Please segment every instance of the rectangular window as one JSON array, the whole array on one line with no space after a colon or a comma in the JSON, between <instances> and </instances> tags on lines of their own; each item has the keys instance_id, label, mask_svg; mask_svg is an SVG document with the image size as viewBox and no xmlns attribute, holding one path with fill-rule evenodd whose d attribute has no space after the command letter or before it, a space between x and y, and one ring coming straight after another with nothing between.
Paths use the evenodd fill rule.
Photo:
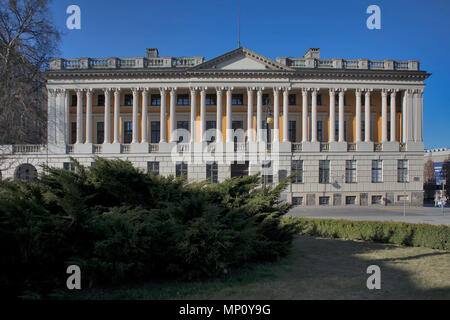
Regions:
<instances>
[{"instance_id":1,"label":"rectangular window","mask_svg":"<svg viewBox=\"0 0 450 320\"><path fill-rule=\"evenodd\" d=\"M322 96L323 95L319 94L317 96L317 104L318 106L322 106Z\"/></svg>"},{"instance_id":2,"label":"rectangular window","mask_svg":"<svg viewBox=\"0 0 450 320\"><path fill-rule=\"evenodd\" d=\"M296 142L297 140L297 128L296 121L289 121L288 124L288 129L289 141L292 142Z\"/></svg>"},{"instance_id":3,"label":"rectangular window","mask_svg":"<svg viewBox=\"0 0 450 320\"><path fill-rule=\"evenodd\" d=\"M133 106L133 95L131 94L125 94L124 97L124 106Z\"/></svg>"},{"instance_id":4,"label":"rectangular window","mask_svg":"<svg viewBox=\"0 0 450 320\"><path fill-rule=\"evenodd\" d=\"M208 142L213 143L216 141L216 130L215 132L216 126L216 121L206 121L206 125L207 139Z\"/></svg>"},{"instance_id":5,"label":"rectangular window","mask_svg":"<svg viewBox=\"0 0 450 320\"><path fill-rule=\"evenodd\" d=\"M217 98L216 94L207 94L206 97L206 105L217 105Z\"/></svg>"},{"instance_id":6,"label":"rectangular window","mask_svg":"<svg viewBox=\"0 0 450 320\"><path fill-rule=\"evenodd\" d=\"M317 138L319 142L323 142L324 141L323 136L323 122L319 120L318 122L317 120Z\"/></svg>"},{"instance_id":7,"label":"rectangular window","mask_svg":"<svg viewBox=\"0 0 450 320\"><path fill-rule=\"evenodd\" d=\"M72 95L71 98L71 105L72 107L76 107L77 105L77 95Z\"/></svg>"},{"instance_id":8,"label":"rectangular window","mask_svg":"<svg viewBox=\"0 0 450 320\"><path fill-rule=\"evenodd\" d=\"M177 162L176 165L176 177L184 177L184 179L187 179L188 177L188 164L184 162Z\"/></svg>"},{"instance_id":9,"label":"rectangular window","mask_svg":"<svg viewBox=\"0 0 450 320\"><path fill-rule=\"evenodd\" d=\"M262 183L268 184L272 184L273 182L273 176L272 161L263 161L262 166L262 172L263 170L262 179Z\"/></svg>"},{"instance_id":10,"label":"rectangular window","mask_svg":"<svg viewBox=\"0 0 450 320\"><path fill-rule=\"evenodd\" d=\"M372 163L372 183L381 183L382 181L382 160L373 160Z\"/></svg>"},{"instance_id":11,"label":"rectangular window","mask_svg":"<svg viewBox=\"0 0 450 320\"><path fill-rule=\"evenodd\" d=\"M335 124L335 141L339 141L339 121L336 121ZM347 121L344 121L344 141L348 141L347 132ZM364 140L364 135L362 137Z\"/></svg>"},{"instance_id":12,"label":"rectangular window","mask_svg":"<svg viewBox=\"0 0 450 320\"><path fill-rule=\"evenodd\" d=\"M97 106L105 106L105 95L103 94L98 94L97 99Z\"/></svg>"},{"instance_id":13,"label":"rectangular window","mask_svg":"<svg viewBox=\"0 0 450 320\"><path fill-rule=\"evenodd\" d=\"M104 143L104 122L97 122L96 125L97 129L96 134L96 142L97 144L101 144Z\"/></svg>"},{"instance_id":14,"label":"rectangular window","mask_svg":"<svg viewBox=\"0 0 450 320\"><path fill-rule=\"evenodd\" d=\"M151 106L160 106L161 104L161 95L159 94L154 94L152 95L151 96Z\"/></svg>"},{"instance_id":15,"label":"rectangular window","mask_svg":"<svg viewBox=\"0 0 450 320\"><path fill-rule=\"evenodd\" d=\"M63 169L69 171L73 171L71 172L75 171L75 169L72 163L70 162L67 162L63 163Z\"/></svg>"},{"instance_id":16,"label":"rectangular window","mask_svg":"<svg viewBox=\"0 0 450 320\"><path fill-rule=\"evenodd\" d=\"M206 121L206 130L215 129L216 129L216 121Z\"/></svg>"},{"instance_id":17,"label":"rectangular window","mask_svg":"<svg viewBox=\"0 0 450 320\"><path fill-rule=\"evenodd\" d=\"M71 125L71 144L75 144L76 143L77 133L77 124L76 122L72 122Z\"/></svg>"},{"instance_id":18,"label":"rectangular window","mask_svg":"<svg viewBox=\"0 0 450 320\"><path fill-rule=\"evenodd\" d=\"M177 121L177 129L179 130L183 129L184 130L189 131L189 121ZM190 141L184 141L184 136L182 132L178 132L178 143L186 143Z\"/></svg>"},{"instance_id":19,"label":"rectangular window","mask_svg":"<svg viewBox=\"0 0 450 320\"><path fill-rule=\"evenodd\" d=\"M330 201L330 197L319 197L319 205L322 206L328 206Z\"/></svg>"},{"instance_id":20,"label":"rectangular window","mask_svg":"<svg viewBox=\"0 0 450 320\"><path fill-rule=\"evenodd\" d=\"M347 196L346 199L346 205L355 205L356 203L356 196Z\"/></svg>"},{"instance_id":21,"label":"rectangular window","mask_svg":"<svg viewBox=\"0 0 450 320\"><path fill-rule=\"evenodd\" d=\"M295 184L299 184L303 183L303 160L293 160L291 164L291 172L292 174L296 173L295 176L292 177L292 183Z\"/></svg>"},{"instance_id":22,"label":"rectangular window","mask_svg":"<svg viewBox=\"0 0 450 320\"><path fill-rule=\"evenodd\" d=\"M398 160L398 182L402 183L407 182L408 182L408 160Z\"/></svg>"},{"instance_id":23,"label":"rectangular window","mask_svg":"<svg viewBox=\"0 0 450 320\"><path fill-rule=\"evenodd\" d=\"M391 122L389 119L387 122L387 137L388 141L390 141L391 133Z\"/></svg>"},{"instance_id":24,"label":"rectangular window","mask_svg":"<svg viewBox=\"0 0 450 320\"><path fill-rule=\"evenodd\" d=\"M124 139L123 143L126 144L130 144L132 141L132 122L130 121L125 121L124 124Z\"/></svg>"},{"instance_id":25,"label":"rectangular window","mask_svg":"<svg viewBox=\"0 0 450 320\"><path fill-rule=\"evenodd\" d=\"M296 98L296 94L289 94L289 106L295 106L297 103Z\"/></svg>"},{"instance_id":26,"label":"rectangular window","mask_svg":"<svg viewBox=\"0 0 450 320\"><path fill-rule=\"evenodd\" d=\"M322 184L326 184L330 183L330 161L328 160L319 160L319 183Z\"/></svg>"},{"instance_id":27,"label":"rectangular window","mask_svg":"<svg viewBox=\"0 0 450 320\"><path fill-rule=\"evenodd\" d=\"M152 173L156 175L159 175L159 162L155 162L151 161L153 162L147 162L147 171L149 174Z\"/></svg>"},{"instance_id":28,"label":"rectangular window","mask_svg":"<svg viewBox=\"0 0 450 320\"><path fill-rule=\"evenodd\" d=\"M292 200L292 204L295 206L302 206L303 204L303 197L293 197Z\"/></svg>"},{"instance_id":29,"label":"rectangular window","mask_svg":"<svg viewBox=\"0 0 450 320\"><path fill-rule=\"evenodd\" d=\"M243 105L243 94L233 94L232 97L232 105Z\"/></svg>"},{"instance_id":30,"label":"rectangular window","mask_svg":"<svg viewBox=\"0 0 450 320\"><path fill-rule=\"evenodd\" d=\"M189 95L187 94L179 94L177 97L177 105L180 106L189 106L190 104L189 99Z\"/></svg>"},{"instance_id":31,"label":"rectangular window","mask_svg":"<svg viewBox=\"0 0 450 320\"><path fill-rule=\"evenodd\" d=\"M270 95L268 94L263 94L263 105L265 106L270 104Z\"/></svg>"},{"instance_id":32,"label":"rectangular window","mask_svg":"<svg viewBox=\"0 0 450 320\"><path fill-rule=\"evenodd\" d=\"M356 160L347 160L346 163L346 183L355 183L357 182L356 177L357 177L356 168L357 170L356 164Z\"/></svg>"},{"instance_id":33,"label":"rectangular window","mask_svg":"<svg viewBox=\"0 0 450 320\"><path fill-rule=\"evenodd\" d=\"M151 124L151 142L152 144L156 144L160 142L160 122L158 121L152 121Z\"/></svg>"},{"instance_id":34,"label":"rectangular window","mask_svg":"<svg viewBox=\"0 0 450 320\"><path fill-rule=\"evenodd\" d=\"M211 163L207 163L206 166L206 177L209 182L213 184L219 183L218 182L218 164L217 162L213 162Z\"/></svg>"}]
</instances>

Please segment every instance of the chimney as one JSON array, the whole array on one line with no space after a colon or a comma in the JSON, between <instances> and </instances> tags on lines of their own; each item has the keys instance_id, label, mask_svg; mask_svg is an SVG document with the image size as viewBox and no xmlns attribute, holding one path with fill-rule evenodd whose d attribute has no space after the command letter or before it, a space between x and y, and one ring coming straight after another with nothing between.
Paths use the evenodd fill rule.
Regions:
<instances>
[{"instance_id":1,"label":"chimney","mask_svg":"<svg viewBox=\"0 0 450 320\"><path fill-rule=\"evenodd\" d=\"M157 48L148 48L147 51L147 58L159 58L159 52Z\"/></svg>"},{"instance_id":2,"label":"chimney","mask_svg":"<svg viewBox=\"0 0 450 320\"><path fill-rule=\"evenodd\" d=\"M311 48L305 53L304 58L311 58L320 59L320 49L318 48Z\"/></svg>"}]
</instances>

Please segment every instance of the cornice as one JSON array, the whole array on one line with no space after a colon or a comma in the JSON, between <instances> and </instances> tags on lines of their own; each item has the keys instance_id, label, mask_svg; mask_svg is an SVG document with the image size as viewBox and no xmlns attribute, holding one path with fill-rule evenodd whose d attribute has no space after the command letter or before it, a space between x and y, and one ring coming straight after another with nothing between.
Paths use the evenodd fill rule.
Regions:
<instances>
[{"instance_id":1,"label":"cornice","mask_svg":"<svg viewBox=\"0 0 450 320\"><path fill-rule=\"evenodd\" d=\"M48 80L66 79L115 79L172 78L184 79L199 78L273 78L288 78L292 80L305 79L352 79L391 80L418 81L425 81L431 74L424 71L382 71L378 70L322 69L282 70L197 70L187 69L181 70L83 70L48 71L46 74Z\"/></svg>"}]
</instances>

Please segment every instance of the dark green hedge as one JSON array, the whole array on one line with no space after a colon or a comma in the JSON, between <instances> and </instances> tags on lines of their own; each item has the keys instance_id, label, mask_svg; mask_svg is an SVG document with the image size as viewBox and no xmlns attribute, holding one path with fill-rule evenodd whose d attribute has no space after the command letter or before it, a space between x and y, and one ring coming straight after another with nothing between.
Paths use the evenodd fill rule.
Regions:
<instances>
[{"instance_id":1,"label":"dark green hedge","mask_svg":"<svg viewBox=\"0 0 450 320\"><path fill-rule=\"evenodd\" d=\"M73 264L81 267L83 288L126 284L132 282L142 282L164 278L186 280L218 276L238 266L250 262L275 260L289 252L295 232L293 226L282 224L282 218L291 207L280 201L279 197L288 180L274 188L261 187L259 175L229 180L212 186L206 183L188 184L182 179L168 178L145 174L132 166L130 162L96 159L95 166L84 168L74 161L75 171L71 172L60 169L50 169L35 182L30 184L20 181L0 181L0 297L46 298L52 292L57 293L66 287L66 267Z\"/></svg>"},{"instance_id":2,"label":"dark green hedge","mask_svg":"<svg viewBox=\"0 0 450 320\"><path fill-rule=\"evenodd\" d=\"M354 240L361 240L382 243L388 243L408 246L427 247L435 249L450 250L450 227L443 225L439 226L426 224L416 224L392 222L362 221L353 221L329 219L319 219L295 217L284 218L285 223L295 225L299 233L314 236L330 238L338 238Z\"/></svg>"}]
</instances>

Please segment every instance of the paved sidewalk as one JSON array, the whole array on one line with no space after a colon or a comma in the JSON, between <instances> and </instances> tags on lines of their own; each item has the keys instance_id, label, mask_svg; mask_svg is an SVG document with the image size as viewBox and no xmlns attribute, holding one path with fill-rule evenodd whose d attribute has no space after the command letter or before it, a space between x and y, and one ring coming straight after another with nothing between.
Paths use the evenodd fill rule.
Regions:
<instances>
[{"instance_id":1,"label":"paved sidewalk","mask_svg":"<svg viewBox=\"0 0 450 320\"><path fill-rule=\"evenodd\" d=\"M335 219L354 220L358 221L362 220L369 221L391 221L396 222L423 223L437 225L445 225L450 226L450 208L445 208L445 217L440 208L429 207L413 208L406 208L406 216L403 216L403 207L348 207L344 208L326 207L294 207L288 214L288 216L299 216L313 218L326 218Z\"/></svg>"}]
</instances>

